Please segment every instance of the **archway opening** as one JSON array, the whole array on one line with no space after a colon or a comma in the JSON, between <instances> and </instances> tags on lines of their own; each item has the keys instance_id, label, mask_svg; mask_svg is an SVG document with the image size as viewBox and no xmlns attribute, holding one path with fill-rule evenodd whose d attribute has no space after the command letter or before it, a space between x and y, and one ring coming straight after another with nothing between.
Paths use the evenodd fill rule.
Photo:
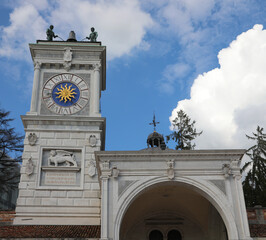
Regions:
<instances>
[{"instance_id":1,"label":"archway opening","mask_svg":"<svg viewBox=\"0 0 266 240\"><path fill-rule=\"evenodd\" d=\"M177 230L173 229L175 230L170 230L167 235L167 240L182 240L182 238L181 233Z\"/></svg>"},{"instance_id":2,"label":"archway opening","mask_svg":"<svg viewBox=\"0 0 266 240\"><path fill-rule=\"evenodd\" d=\"M213 205L208 200L192 187L186 184L170 181L151 186L142 191L131 203L123 217L120 229L120 239L123 240L144 239L149 240L157 240L161 239L159 232L162 234L163 239L176 240L202 239L206 240L210 239L223 240L227 240L227 235L224 223L220 215Z\"/></svg>"},{"instance_id":3,"label":"archway opening","mask_svg":"<svg viewBox=\"0 0 266 240\"><path fill-rule=\"evenodd\" d=\"M161 231L157 230L152 230L149 235L149 240L163 240L163 233L162 235Z\"/></svg>"}]
</instances>

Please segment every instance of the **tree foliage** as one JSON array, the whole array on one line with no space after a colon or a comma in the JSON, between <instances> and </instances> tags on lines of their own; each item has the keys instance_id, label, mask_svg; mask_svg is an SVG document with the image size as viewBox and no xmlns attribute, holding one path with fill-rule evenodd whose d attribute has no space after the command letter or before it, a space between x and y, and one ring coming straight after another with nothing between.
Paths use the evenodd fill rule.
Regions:
<instances>
[{"instance_id":1,"label":"tree foliage","mask_svg":"<svg viewBox=\"0 0 266 240\"><path fill-rule=\"evenodd\" d=\"M175 141L177 144L175 148L177 149L175 150L190 150L194 149L195 145L194 143L192 146L192 140L193 140L198 136L202 134L202 130L201 132L197 132L195 127L194 126L196 122L194 121L191 122L191 120L187 114L182 110L177 111L177 116L173 121L174 132L167 136L166 137L167 142L171 140Z\"/></svg>"},{"instance_id":2,"label":"tree foliage","mask_svg":"<svg viewBox=\"0 0 266 240\"><path fill-rule=\"evenodd\" d=\"M251 161L248 162L243 166L242 171L247 170L247 176L243 182L243 186L244 194L247 206L252 207L258 205L266 206L266 134L263 132L263 128L258 126L255 133L251 136L246 135L248 139L252 140L257 143L251 147L247 150L246 154L250 157Z\"/></svg>"},{"instance_id":3,"label":"tree foliage","mask_svg":"<svg viewBox=\"0 0 266 240\"><path fill-rule=\"evenodd\" d=\"M8 190L16 188L19 181L19 175L20 177L19 168L19 162L21 162L21 156L12 157L19 154L23 151L23 142L22 144L23 137L15 132L14 128L10 127L10 122L14 121L9 116L10 112L7 112L1 109L0 110L0 192L7 192Z\"/></svg>"}]
</instances>

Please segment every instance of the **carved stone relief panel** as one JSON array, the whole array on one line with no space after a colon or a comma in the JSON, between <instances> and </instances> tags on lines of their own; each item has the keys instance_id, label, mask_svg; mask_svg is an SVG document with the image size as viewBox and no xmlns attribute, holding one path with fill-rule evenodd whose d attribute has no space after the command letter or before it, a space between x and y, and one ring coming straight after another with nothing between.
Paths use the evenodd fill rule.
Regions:
<instances>
[{"instance_id":1,"label":"carved stone relief panel","mask_svg":"<svg viewBox=\"0 0 266 240\"><path fill-rule=\"evenodd\" d=\"M82 150L72 149L43 149L42 160L41 172L40 177L40 186L62 186L60 187L66 186L66 187L70 186L77 187L81 185L81 168L83 161L82 156Z\"/></svg>"}]
</instances>

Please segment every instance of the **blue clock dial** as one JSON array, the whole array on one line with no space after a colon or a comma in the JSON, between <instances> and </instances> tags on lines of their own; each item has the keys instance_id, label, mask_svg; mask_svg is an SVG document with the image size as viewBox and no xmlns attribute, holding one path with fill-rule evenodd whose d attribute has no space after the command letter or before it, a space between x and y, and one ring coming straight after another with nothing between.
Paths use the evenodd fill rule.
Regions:
<instances>
[{"instance_id":1,"label":"blue clock dial","mask_svg":"<svg viewBox=\"0 0 266 240\"><path fill-rule=\"evenodd\" d=\"M57 84L54 88L52 92L52 97L55 103L56 103L61 106L67 107L72 105L78 102L80 95L80 91L78 87L73 83L69 82L64 82Z\"/></svg>"},{"instance_id":2,"label":"blue clock dial","mask_svg":"<svg viewBox=\"0 0 266 240\"><path fill-rule=\"evenodd\" d=\"M54 113L63 115L70 114L74 114L80 111L86 107L89 101L89 88L87 82L80 77L76 75L69 73L65 73L63 74L59 74L52 77L45 83L43 89L42 94L42 98L44 103L49 110Z\"/></svg>"}]
</instances>

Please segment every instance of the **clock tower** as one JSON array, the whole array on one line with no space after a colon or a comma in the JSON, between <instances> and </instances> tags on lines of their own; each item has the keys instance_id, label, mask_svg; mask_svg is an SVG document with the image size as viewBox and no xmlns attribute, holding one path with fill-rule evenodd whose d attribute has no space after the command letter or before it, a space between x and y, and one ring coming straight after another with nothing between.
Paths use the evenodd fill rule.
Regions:
<instances>
[{"instance_id":1,"label":"clock tower","mask_svg":"<svg viewBox=\"0 0 266 240\"><path fill-rule=\"evenodd\" d=\"M21 117L25 130L25 135L23 159L15 219L13 224L17 224L82 225L100 225L100 195L94 153L96 151L104 150L105 140L105 118L101 117L100 108L101 91L105 91L106 83L106 48L99 42L53 41L44 41L38 40L36 44L30 44L30 50L34 65L34 77L30 111L26 115Z\"/></svg>"}]
</instances>

